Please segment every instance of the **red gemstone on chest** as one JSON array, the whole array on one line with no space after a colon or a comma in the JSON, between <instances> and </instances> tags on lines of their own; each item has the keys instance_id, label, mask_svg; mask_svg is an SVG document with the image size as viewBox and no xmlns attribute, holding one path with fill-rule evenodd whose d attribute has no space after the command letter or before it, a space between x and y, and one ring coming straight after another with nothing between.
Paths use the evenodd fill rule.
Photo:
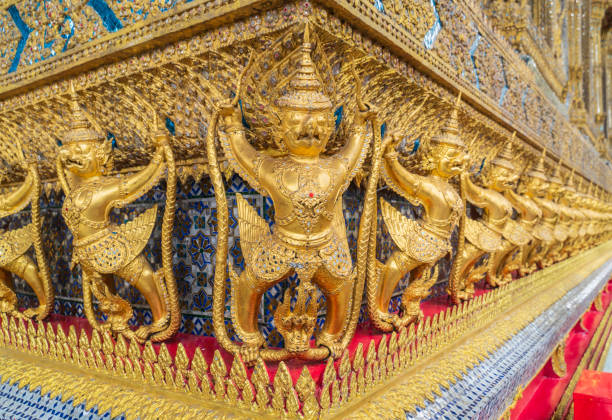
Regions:
<instances>
[{"instance_id":1,"label":"red gemstone on chest","mask_svg":"<svg viewBox=\"0 0 612 420\"><path fill-rule=\"evenodd\" d=\"M309 198L310 196L311 198L315 196L314 195L311 191L309 194Z\"/></svg>"}]
</instances>

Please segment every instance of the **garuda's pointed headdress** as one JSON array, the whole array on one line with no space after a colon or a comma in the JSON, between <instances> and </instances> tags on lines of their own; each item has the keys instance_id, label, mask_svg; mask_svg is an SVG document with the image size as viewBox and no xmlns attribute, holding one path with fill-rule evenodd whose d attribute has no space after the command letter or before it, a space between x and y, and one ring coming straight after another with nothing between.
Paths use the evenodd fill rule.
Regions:
<instances>
[{"instance_id":1,"label":"garuda's pointed headdress","mask_svg":"<svg viewBox=\"0 0 612 420\"><path fill-rule=\"evenodd\" d=\"M525 174L529 177L534 178L538 178L545 181L548 181L548 178L545 173L545 167L544 162L546 154L546 149L543 149L542 154L536 165L535 165Z\"/></svg>"},{"instance_id":2,"label":"garuda's pointed headdress","mask_svg":"<svg viewBox=\"0 0 612 420\"><path fill-rule=\"evenodd\" d=\"M563 183L562 179L560 174L562 162L563 161L559 160L554 172L550 179L550 182L555 184L562 185Z\"/></svg>"},{"instance_id":3,"label":"garuda's pointed headdress","mask_svg":"<svg viewBox=\"0 0 612 420\"><path fill-rule=\"evenodd\" d=\"M69 129L64 136L63 141L64 144L86 141L99 141L104 140L104 136L94 129L86 114L82 109L78 103L78 99L72 80L70 83L70 116Z\"/></svg>"},{"instance_id":4,"label":"garuda's pointed headdress","mask_svg":"<svg viewBox=\"0 0 612 420\"><path fill-rule=\"evenodd\" d=\"M508 169L512 171L517 171L517 169L512 162L513 156L512 144L512 140L505 142L502 149L497 155L491 162L491 164ZM514 132L511 139L515 138L516 133Z\"/></svg>"},{"instance_id":5,"label":"garuda's pointed headdress","mask_svg":"<svg viewBox=\"0 0 612 420\"><path fill-rule=\"evenodd\" d=\"M322 84L318 77L311 57L312 45L310 42L309 25L306 23L303 43L301 47L301 54L296 73L290 81L290 91L277 100L277 105L282 108L286 108L298 110L327 110L332 108L331 100L322 92Z\"/></svg>"},{"instance_id":6,"label":"garuda's pointed headdress","mask_svg":"<svg viewBox=\"0 0 612 420\"><path fill-rule=\"evenodd\" d=\"M461 100L461 92L458 96L446 125L442 128L440 133L432 137L431 141L435 143L444 144L448 144L460 147L461 148L465 148L466 146L459 134L459 107Z\"/></svg>"}]
</instances>

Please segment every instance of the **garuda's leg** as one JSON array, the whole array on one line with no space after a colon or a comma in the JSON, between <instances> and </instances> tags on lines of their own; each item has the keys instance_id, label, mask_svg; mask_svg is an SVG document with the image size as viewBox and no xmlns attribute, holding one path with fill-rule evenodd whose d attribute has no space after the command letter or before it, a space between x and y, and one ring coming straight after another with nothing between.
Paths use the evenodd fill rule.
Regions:
<instances>
[{"instance_id":1,"label":"garuda's leg","mask_svg":"<svg viewBox=\"0 0 612 420\"><path fill-rule=\"evenodd\" d=\"M503 279L503 269L508 258L511 252L515 250L515 246L509 243L507 240L503 239L501 249L493 253L490 260L490 264L487 273L487 283L493 287L497 287L503 283L505 279Z\"/></svg>"},{"instance_id":2,"label":"garuda's leg","mask_svg":"<svg viewBox=\"0 0 612 420\"><path fill-rule=\"evenodd\" d=\"M501 276L501 283L502 285L512 281L512 271L518 270L520 274L522 268L524 267L522 263L524 247L519 247L515 246L507 253L505 258L502 263Z\"/></svg>"},{"instance_id":3,"label":"garuda's leg","mask_svg":"<svg viewBox=\"0 0 612 420\"><path fill-rule=\"evenodd\" d=\"M534 269L529 262L529 257L534 250L539 246L539 240L533 238L529 243L521 247L519 265L518 269L521 276L525 276L529 274Z\"/></svg>"},{"instance_id":4,"label":"garuda's leg","mask_svg":"<svg viewBox=\"0 0 612 420\"><path fill-rule=\"evenodd\" d=\"M248 267L238 276L233 271L230 271L232 285L231 290L232 301L231 302L231 310L233 326L237 334L243 342L243 346L239 349L245 363L256 359L259 349L264 345L265 341L258 327L258 318L260 303L264 292L275 284L281 281L290 275L290 273L274 281L270 282L258 279Z\"/></svg>"},{"instance_id":5,"label":"garuda's leg","mask_svg":"<svg viewBox=\"0 0 612 420\"><path fill-rule=\"evenodd\" d=\"M84 304L87 318L94 328L101 329L109 329L113 332L123 334L129 338L133 337L133 333L129 327L128 323L133 314L131 306L128 302L115 294L114 287L114 283L111 276L102 274L95 272L87 272L83 269ZM107 322L103 324L99 324L92 309L91 296L92 292L99 302L99 308L107 317ZM89 290L85 290L88 286Z\"/></svg>"},{"instance_id":6,"label":"garuda's leg","mask_svg":"<svg viewBox=\"0 0 612 420\"><path fill-rule=\"evenodd\" d=\"M165 285L163 283L163 272L155 272L144 256L140 254L133 260L123 268L116 273L120 277L136 288L144 297L152 311L153 321L151 325L141 326L136 332L137 337L144 340L151 335L164 329L167 325L170 318L167 305Z\"/></svg>"},{"instance_id":7,"label":"garuda's leg","mask_svg":"<svg viewBox=\"0 0 612 420\"><path fill-rule=\"evenodd\" d=\"M6 269L12 272L26 281L26 282L32 289L36 295L39 303L38 308L30 308L23 312L26 317L33 317L46 311L47 299L44 291L44 287L36 265L32 259L27 255L21 255L6 266Z\"/></svg>"},{"instance_id":8,"label":"garuda's leg","mask_svg":"<svg viewBox=\"0 0 612 420\"><path fill-rule=\"evenodd\" d=\"M17 299L16 295L13 290L12 278L9 272L4 269L0 268L0 312L5 313L11 313L15 314L18 312L17 305Z\"/></svg>"},{"instance_id":9,"label":"garuda's leg","mask_svg":"<svg viewBox=\"0 0 612 420\"><path fill-rule=\"evenodd\" d=\"M423 264L411 271L411 279L410 283L405 290L402 297L402 302L400 322L394 327L399 328L408 325L423 318L423 314L420 308L421 301L429 295L429 289L434 285L437 280L438 272L437 268L431 273L432 264Z\"/></svg>"},{"instance_id":10,"label":"garuda's leg","mask_svg":"<svg viewBox=\"0 0 612 420\"><path fill-rule=\"evenodd\" d=\"M346 278L337 278L333 276L325 269L319 269L315 274L313 279L324 295L326 299L326 319L321 331L317 334L316 341L317 345L322 345L330 349L332 357L339 357L344 349L341 346L342 334L348 321L351 317L349 313L349 306L351 302L353 282ZM353 310L360 310L359 305Z\"/></svg>"},{"instance_id":11,"label":"garuda's leg","mask_svg":"<svg viewBox=\"0 0 612 420\"><path fill-rule=\"evenodd\" d=\"M558 241L555 241L550 244L543 259L543 263L544 267L548 267L555 263L555 260L558 252L562 247L563 243Z\"/></svg>"},{"instance_id":12,"label":"garuda's leg","mask_svg":"<svg viewBox=\"0 0 612 420\"><path fill-rule=\"evenodd\" d=\"M529 251L525 259L525 266L529 267L529 273L533 273L538 267L538 263L541 259L546 250L548 245L544 242L540 240L534 240L534 245Z\"/></svg>"},{"instance_id":13,"label":"garuda's leg","mask_svg":"<svg viewBox=\"0 0 612 420\"><path fill-rule=\"evenodd\" d=\"M456 255L454 264L458 264L457 270L453 267L456 272L456 292L451 291L451 296L455 304L459 304L462 301L470 299L474 294L474 283L480 280L486 270L487 264L474 270L475 265L486 252L478 248L472 244L466 241L460 255Z\"/></svg>"},{"instance_id":14,"label":"garuda's leg","mask_svg":"<svg viewBox=\"0 0 612 420\"><path fill-rule=\"evenodd\" d=\"M389 313L389 305L393 294L399 283L405 275L419 265L420 263L410 257L405 253L397 249L387 260L382 268L382 272L377 280L378 281L375 299L377 314L372 315L377 318L377 326L384 331L389 331L393 330L393 325L400 321L397 315Z\"/></svg>"}]
</instances>

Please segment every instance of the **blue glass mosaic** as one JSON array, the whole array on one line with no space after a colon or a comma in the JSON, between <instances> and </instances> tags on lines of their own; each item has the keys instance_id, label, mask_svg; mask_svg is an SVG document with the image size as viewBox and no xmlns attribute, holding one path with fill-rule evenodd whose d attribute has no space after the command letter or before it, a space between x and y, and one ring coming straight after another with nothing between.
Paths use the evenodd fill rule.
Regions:
<instances>
[{"instance_id":1,"label":"blue glass mosaic","mask_svg":"<svg viewBox=\"0 0 612 420\"><path fill-rule=\"evenodd\" d=\"M212 336L212 301L214 269L214 261L216 250L216 204L210 180L206 177L195 183L191 178L178 187L175 224L173 244L174 256L173 262L183 316L180 332ZM80 268L70 269L72 238L61 216L63 193L51 192L42 199L43 231L42 235L56 291L55 313L71 316L84 317ZM239 272L244 269L244 261L240 247L235 194L242 193L264 218L272 225L274 211L271 200L263 197L253 190L236 175L227 182L230 210L229 259ZM154 203L159 206L157 225L144 251L147 258L155 268L161 268L161 220L164 208L165 191L162 183L132 204L111 213L113 223L124 223L149 208ZM274 331L273 313L283 298L283 289L297 285L297 279L293 277L271 288L263 297L260 312L261 329L271 346L282 345L282 337ZM344 195L344 214L347 230L348 243L355 261L362 197L362 191L352 185ZM134 306L133 325L151 322L151 313L146 303L138 291L122 281L117 281L118 293ZM421 209L413 207L394 193L386 189L379 193L409 218L421 217ZM378 257L384 262L395 248L379 214L379 242ZM23 280L15 278L16 290L23 306L36 306L36 298ZM17 214L0 220L0 228L10 229L22 226L31 219L27 209ZM451 259L447 257L440 262L440 281L432 289L432 297L443 295ZM399 291L389 305L395 311L399 306L401 295ZM325 311L320 309L319 326L323 323ZM399 286L403 287L409 282L407 277ZM363 310L360 321L367 320Z\"/></svg>"}]
</instances>

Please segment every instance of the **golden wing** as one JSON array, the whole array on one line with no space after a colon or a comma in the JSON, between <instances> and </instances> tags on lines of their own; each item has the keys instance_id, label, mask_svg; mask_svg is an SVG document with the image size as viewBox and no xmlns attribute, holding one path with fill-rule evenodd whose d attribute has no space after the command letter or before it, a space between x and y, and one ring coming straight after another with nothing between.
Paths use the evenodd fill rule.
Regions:
<instances>
[{"instance_id":1,"label":"golden wing","mask_svg":"<svg viewBox=\"0 0 612 420\"><path fill-rule=\"evenodd\" d=\"M9 263L26 252L28 248L32 245L35 233L33 224L29 224L24 227L6 232L0 238L0 266L3 266Z\"/></svg>"},{"instance_id":2,"label":"golden wing","mask_svg":"<svg viewBox=\"0 0 612 420\"><path fill-rule=\"evenodd\" d=\"M418 222L407 218L385 200L380 197L380 208L383 219L392 239L399 249L405 252L410 249L409 238L407 234L407 226L412 223L415 224Z\"/></svg>"},{"instance_id":3,"label":"golden wing","mask_svg":"<svg viewBox=\"0 0 612 420\"><path fill-rule=\"evenodd\" d=\"M238 222L240 237L240 243L243 254L248 261L252 252L258 243L263 239L270 235L270 230L266 221L258 215L256 211L241 194L236 194L237 205L238 209Z\"/></svg>"},{"instance_id":4,"label":"golden wing","mask_svg":"<svg viewBox=\"0 0 612 420\"><path fill-rule=\"evenodd\" d=\"M465 220L465 238L471 243L480 249L487 252L495 252L501 245L501 236L487 227L481 222L468 217Z\"/></svg>"},{"instance_id":5,"label":"golden wing","mask_svg":"<svg viewBox=\"0 0 612 420\"><path fill-rule=\"evenodd\" d=\"M119 236L127 245L127 247L131 256L130 260L140 254L146 245L151 235L156 222L157 210L157 204L128 222L117 226L116 226Z\"/></svg>"},{"instance_id":6,"label":"golden wing","mask_svg":"<svg viewBox=\"0 0 612 420\"><path fill-rule=\"evenodd\" d=\"M524 227L514 220L510 219L505 223L504 229L504 237L509 240L512 244L521 246L527 244L531 239L531 235L526 231Z\"/></svg>"}]
</instances>

